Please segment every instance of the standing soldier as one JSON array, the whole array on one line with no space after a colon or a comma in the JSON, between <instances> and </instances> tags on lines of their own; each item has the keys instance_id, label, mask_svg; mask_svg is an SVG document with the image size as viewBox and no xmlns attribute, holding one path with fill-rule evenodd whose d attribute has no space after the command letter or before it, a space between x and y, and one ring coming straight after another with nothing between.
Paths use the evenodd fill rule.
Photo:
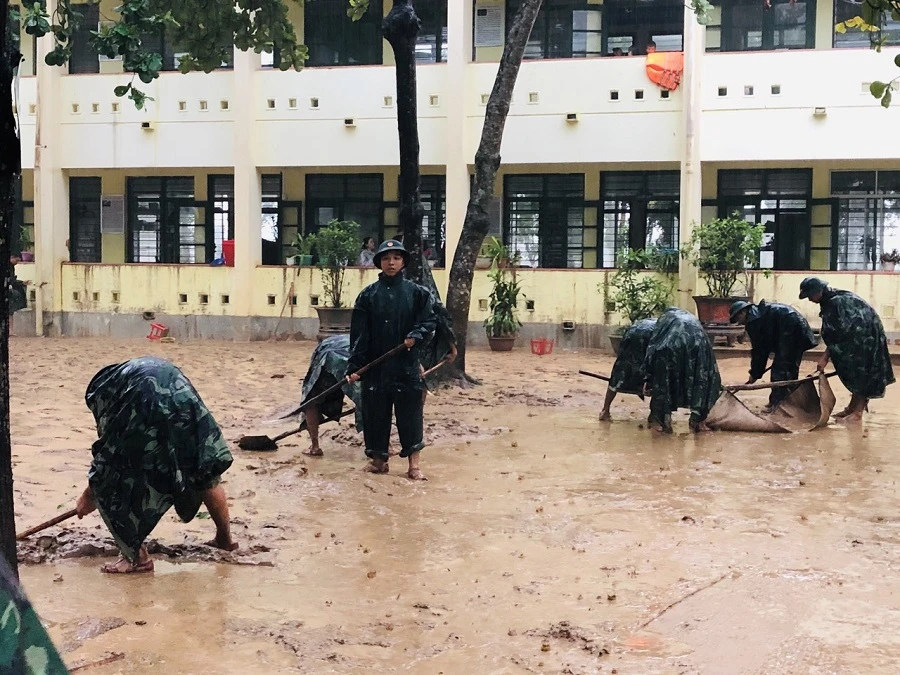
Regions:
<instances>
[{"instance_id":1,"label":"standing soldier","mask_svg":"<svg viewBox=\"0 0 900 675\"><path fill-rule=\"evenodd\" d=\"M409 460L408 477L414 480L426 480L419 467L419 455L423 446L423 413L425 388L419 354L420 347L430 339L437 326L432 295L426 288L404 278L402 271L410 259L402 243L389 239L380 246L373 261L382 271L377 282L369 285L357 297L351 321L351 353L346 372L351 384L361 379L354 372L403 342L407 349L366 373L362 381L363 429L367 457L372 461L368 470L374 473L387 473L392 412L395 416L401 448L400 456Z\"/></svg>"},{"instance_id":2,"label":"standing soldier","mask_svg":"<svg viewBox=\"0 0 900 675\"><path fill-rule=\"evenodd\" d=\"M658 319L649 343L642 370L644 378L644 394L651 396L649 422L656 431L672 433L671 413L679 408L690 409L690 428L694 433L705 429L704 421L720 396L722 389L720 376L710 340L698 319L688 312L675 308L670 308Z\"/></svg>"},{"instance_id":3,"label":"standing soldier","mask_svg":"<svg viewBox=\"0 0 900 675\"><path fill-rule=\"evenodd\" d=\"M730 311L730 322L744 325L752 345L748 384L754 383L764 375L770 353L774 354L771 369L771 382L798 380L800 366L804 352L816 346L818 342L805 318L793 307L778 303L767 303L763 300L758 305L739 300L732 304ZM774 387L771 391L768 405L762 412L770 413L794 390L789 387Z\"/></svg>"},{"instance_id":4,"label":"standing soldier","mask_svg":"<svg viewBox=\"0 0 900 675\"><path fill-rule=\"evenodd\" d=\"M883 397L887 386L895 381L886 338L881 320L873 308L860 297L849 291L831 289L825 281L815 277L808 277L801 282L799 297L820 305L820 316L822 320L821 334L826 346L825 352L816 365L821 372L831 360L842 383L852 394L851 400L846 409L834 416L848 420L861 420L869 399Z\"/></svg>"}]
</instances>

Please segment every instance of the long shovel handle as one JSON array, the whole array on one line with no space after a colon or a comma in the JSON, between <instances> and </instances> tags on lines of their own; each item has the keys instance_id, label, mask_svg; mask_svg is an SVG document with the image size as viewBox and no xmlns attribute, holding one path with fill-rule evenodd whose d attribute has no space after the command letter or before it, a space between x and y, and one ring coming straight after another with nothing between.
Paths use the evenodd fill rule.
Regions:
<instances>
[{"instance_id":1,"label":"long shovel handle","mask_svg":"<svg viewBox=\"0 0 900 675\"><path fill-rule=\"evenodd\" d=\"M608 382L610 381L610 377L601 374L597 374L592 372L583 370L579 370L578 373L587 376L602 380Z\"/></svg>"},{"instance_id":2,"label":"long shovel handle","mask_svg":"<svg viewBox=\"0 0 900 675\"><path fill-rule=\"evenodd\" d=\"M19 541L24 539L34 534L50 527L56 525L77 515L77 509L72 509L57 516L38 525L28 529L16 536L16 540Z\"/></svg>"},{"instance_id":3,"label":"long shovel handle","mask_svg":"<svg viewBox=\"0 0 900 675\"><path fill-rule=\"evenodd\" d=\"M307 421L305 420L300 424L298 428L281 433L272 439L276 443L288 437L302 432L307 429ZM335 418L329 418L323 421L339 420L356 412L356 408L350 408L349 410L343 411Z\"/></svg>"},{"instance_id":4,"label":"long shovel handle","mask_svg":"<svg viewBox=\"0 0 900 675\"><path fill-rule=\"evenodd\" d=\"M320 394L305 402L300 404L297 408L282 416L281 419L290 417L328 398L343 387L346 382L346 378L341 380ZM360 376L372 368L380 364L406 348L405 344L402 343L387 352L359 369L354 374Z\"/></svg>"},{"instance_id":5,"label":"long shovel handle","mask_svg":"<svg viewBox=\"0 0 900 675\"><path fill-rule=\"evenodd\" d=\"M808 381L815 381L818 376L818 373L800 379L784 381L767 382L750 384L745 384L727 385L722 388L730 392L741 391L756 390L774 388L787 386L791 386L804 383ZM827 379L836 375L836 371L824 375Z\"/></svg>"}]
</instances>

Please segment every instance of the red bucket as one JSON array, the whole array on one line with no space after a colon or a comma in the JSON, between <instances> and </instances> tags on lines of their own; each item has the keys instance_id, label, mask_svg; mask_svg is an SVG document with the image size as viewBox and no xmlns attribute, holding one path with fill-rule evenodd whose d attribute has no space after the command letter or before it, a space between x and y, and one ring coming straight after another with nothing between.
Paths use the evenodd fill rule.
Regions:
<instances>
[{"instance_id":1,"label":"red bucket","mask_svg":"<svg viewBox=\"0 0 900 675\"><path fill-rule=\"evenodd\" d=\"M531 339L531 350L533 354L540 355L551 354L553 350L554 340L550 340L545 338Z\"/></svg>"},{"instance_id":2,"label":"red bucket","mask_svg":"<svg viewBox=\"0 0 900 675\"><path fill-rule=\"evenodd\" d=\"M224 240L222 243L223 255L225 262L225 266L234 266L234 240Z\"/></svg>"}]
</instances>

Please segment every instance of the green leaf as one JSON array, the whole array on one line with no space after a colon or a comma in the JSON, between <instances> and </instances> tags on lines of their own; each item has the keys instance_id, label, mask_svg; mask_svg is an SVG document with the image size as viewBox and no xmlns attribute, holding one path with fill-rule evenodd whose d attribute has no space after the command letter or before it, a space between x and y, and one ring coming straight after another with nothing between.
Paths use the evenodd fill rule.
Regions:
<instances>
[{"instance_id":1,"label":"green leaf","mask_svg":"<svg viewBox=\"0 0 900 675\"><path fill-rule=\"evenodd\" d=\"M884 94L881 100L881 105L885 108L889 108L891 104L892 98L892 93L890 89L887 89Z\"/></svg>"},{"instance_id":2,"label":"green leaf","mask_svg":"<svg viewBox=\"0 0 900 675\"><path fill-rule=\"evenodd\" d=\"M896 55L898 56L895 56L894 62L897 67L900 67L900 54Z\"/></svg>"},{"instance_id":3,"label":"green leaf","mask_svg":"<svg viewBox=\"0 0 900 675\"><path fill-rule=\"evenodd\" d=\"M126 85L122 85L114 87L114 92L115 96L120 97L125 96L131 88L131 83Z\"/></svg>"},{"instance_id":4,"label":"green leaf","mask_svg":"<svg viewBox=\"0 0 900 675\"><path fill-rule=\"evenodd\" d=\"M880 81L876 81L871 83L870 88L870 93L876 98L881 99L884 95L888 87L886 83Z\"/></svg>"}]
</instances>

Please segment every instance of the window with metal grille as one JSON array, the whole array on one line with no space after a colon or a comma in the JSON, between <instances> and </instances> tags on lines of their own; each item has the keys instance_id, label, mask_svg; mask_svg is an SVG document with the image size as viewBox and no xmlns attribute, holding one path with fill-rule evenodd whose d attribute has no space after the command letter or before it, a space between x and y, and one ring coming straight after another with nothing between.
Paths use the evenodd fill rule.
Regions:
<instances>
[{"instance_id":1,"label":"window with metal grille","mask_svg":"<svg viewBox=\"0 0 900 675\"><path fill-rule=\"evenodd\" d=\"M518 256L523 266L547 268L580 268L584 266L585 250L587 240L584 213L584 174L549 174L545 175L507 175L504 179L504 241L514 255Z\"/></svg>"},{"instance_id":2,"label":"window with metal grille","mask_svg":"<svg viewBox=\"0 0 900 675\"><path fill-rule=\"evenodd\" d=\"M205 202L197 203L194 198L194 179L190 177L131 177L127 181L129 234L128 243L128 261L138 263L173 263L177 264L208 263L212 260L213 246L212 235L208 233L204 216Z\"/></svg>"},{"instance_id":3,"label":"window with metal grille","mask_svg":"<svg viewBox=\"0 0 900 675\"><path fill-rule=\"evenodd\" d=\"M415 54L417 63L425 63L446 62L448 57L447 0L415 0L415 10L421 22L421 28L416 40Z\"/></svg>"},{"instance_id":4,"label":"window with metal grille","mask_svg":"<svg viewBox=\"0 0 900 675\"><path fill-rule=\"evenodd\" d=\"M831 192L838 200L838 226L832 235L836 238L837 270L877 270L882 252L900 249L900 171L834 171L831 175Z\"/></svg>"},{"instance_id":5,"label":"window with metal grille","mask_svg":"<svg viewBox=\"0 0 900 675\"><path fill-rule=\"evenodd\" d=\"M420 180L420 196L424 211L422 227L423 250L430 251L429 259L434 261L435 266L443 267L445 263L446 231L446 177L442 175L423 175Z\"/></svg>"},{"instance_id":6,"label":"window with metal grille","mask_svg":"<svg viewBox=\"0 0 900 675\"><path fill-rule=\"evenodd\" d=\"M72 6L73 11L82 15L82 19L78 27L74 30L72 40L72 49L69 61L69 73L74 74L100 73L99 56L91 44L91 31L96 31L98 27L100 8L99 4L76 4Z\"/></svg>"},{"instance_id":7,"label":"window with metal grille","mask_svg":"<svg viewBox=\"0 0 900 675\"><path fill-rule=\"evenodd\" d=\"M816 3L812 0L771 0L767 3L756 0L712 0L715 6L712 18L707 27L707 51L735 52L740 51L768 51L782 49L814 49Z\"/></svg>"},{"instance_id":8,"label":"window with metal grille","mask_svg":"<svg viewBox=\"0 0 900 675\"><path fill-rule=\"evenodd\" d=\"M725 217L737 213L749 222L765 225L759 263L760 267L783 270L809 269L810 259L810 201L812 193L812 169L754 169L750 170L719 170L718 175L718 216Z\"/></svg>"},{"instance_id":9,"label":"window with metal grille","mask_svg":"<svg viewBox=\"0 0 900 675\"><path fill-rule=\"evenodd\" d=\"M333 219L354 221L360 224L360 237L372 237L380 242L383 231L383 175L379 173L369 174L324 174L306 175L306 233L316 232Z\"/></svg>"},{"instance_id":10,"label":"window with metal grille","mask_svg":"<svg viewBox=\"0 0 900 675\"><path fill-rule=\"evenodd\" d=\"M182 57L187 54L187 47L173 35L173 31L162 27L155 31L141 36L141 47L149 53L160 54L162 58L162 71L170 72L178 70ZM219 65L221 69L233 69L233 37L229 35L222 35L223 62Z\"/></svg>"},{"instance_id":11,"label":"window with metal grille","mask_svg":"<svg viewBox=\"0 0 900 675\"><path fill-rule=\"evenodd\" d=\"M208 180L208 195L207 214L212 216L213 258L224 258L223 240L232 240L234 236L234 175L209 175Z\"/></svg>"},{"instance_id":12,"label":"window with metal grille","mask_svg":"<svg viewBox=\"0 0 900 675\"><path fill-rule=\"evenodd\" d=\"M11 251L15 254L25 251L34 252L34 201L23 200L22 180L21 176L15 176L13 183L13 201L12 224L11 232L12 234Z\"/></svg>"},{"instance_id":13,"label":"window with metal grille","mask_svg":"<svg viewBox=\"0 0 900 675\"><path fill-rule=\"evenodd\" d=\"M88 263L96 263L101 261L101 177L69 177L69 220L70 224L69 247L71 262Z\"/></svg>"},{"instance_id":14,"label":"window with metal grille","mask_svg":"<svg viewBox=\"0 0 900 675\"><path fill-rule=\"evenodd\" d=\"M620 48L623 54L645 55L652 42L657 51L681 51L683 39L684 3L680 0L607 0L603 5L603 24L604 54L613 54L613 49Z\"/></svg>"},{"instance_id":15,"label":"window with metal grille","mask_svg":"<svg viewBox=\"0 0 900 675\"><path fill-rule=\"evenodd\" d=\"M600 265L607 268L615 267L618 255L626 248L636 249L657 248L667 250L677 250L679 243L680 175L678 171L633 171L629 172L602 172L601 179L602 250Z\"/></svg>"},{"instance_id":16,"label":"window with metal grille","mask_svg":"<svg viewBox=\"0 0 900 675\"><path fill-rule=\"evenodd\" d=\"M347 17L346 3L333 0L316 0L304 4L304 35L309 54L307 65L314 66L381 65L383 51L381 27L383 5L378 2L370 2L368 11L356 22Z\"/></svg>"},{"instance_id":17,"label":"window with metal grille","mask_svg":"<svg viewBox=\"0 0 900 675\"><path fill-rule=\"evenodd\" d=\"M885 44L894 46L900 43L900 20L895 19L889 10L878 24L881 30L873 32L860 30L855 28L847 29L845 33L833 32L833 47L838 48L866 48L874 46L883 40ZM864 14L863 0L834 0L834 23L840 23Z\"/></svg>"},{"instance_id":18,"label":"window with metal grille","mask_svg":"<svg viewBox=\"0 0 900 675\"><path fill-rule=\"evenodd\" d=\"M603 9L601 5L589 3L585 0L556 0L552 2L544 2L539 12L525 50L524 59L579 58L602 55L602 15ZM507 0L506 5L507 29L510 25L521 4L521 0Z\"/></svg>"}]
</instances>

